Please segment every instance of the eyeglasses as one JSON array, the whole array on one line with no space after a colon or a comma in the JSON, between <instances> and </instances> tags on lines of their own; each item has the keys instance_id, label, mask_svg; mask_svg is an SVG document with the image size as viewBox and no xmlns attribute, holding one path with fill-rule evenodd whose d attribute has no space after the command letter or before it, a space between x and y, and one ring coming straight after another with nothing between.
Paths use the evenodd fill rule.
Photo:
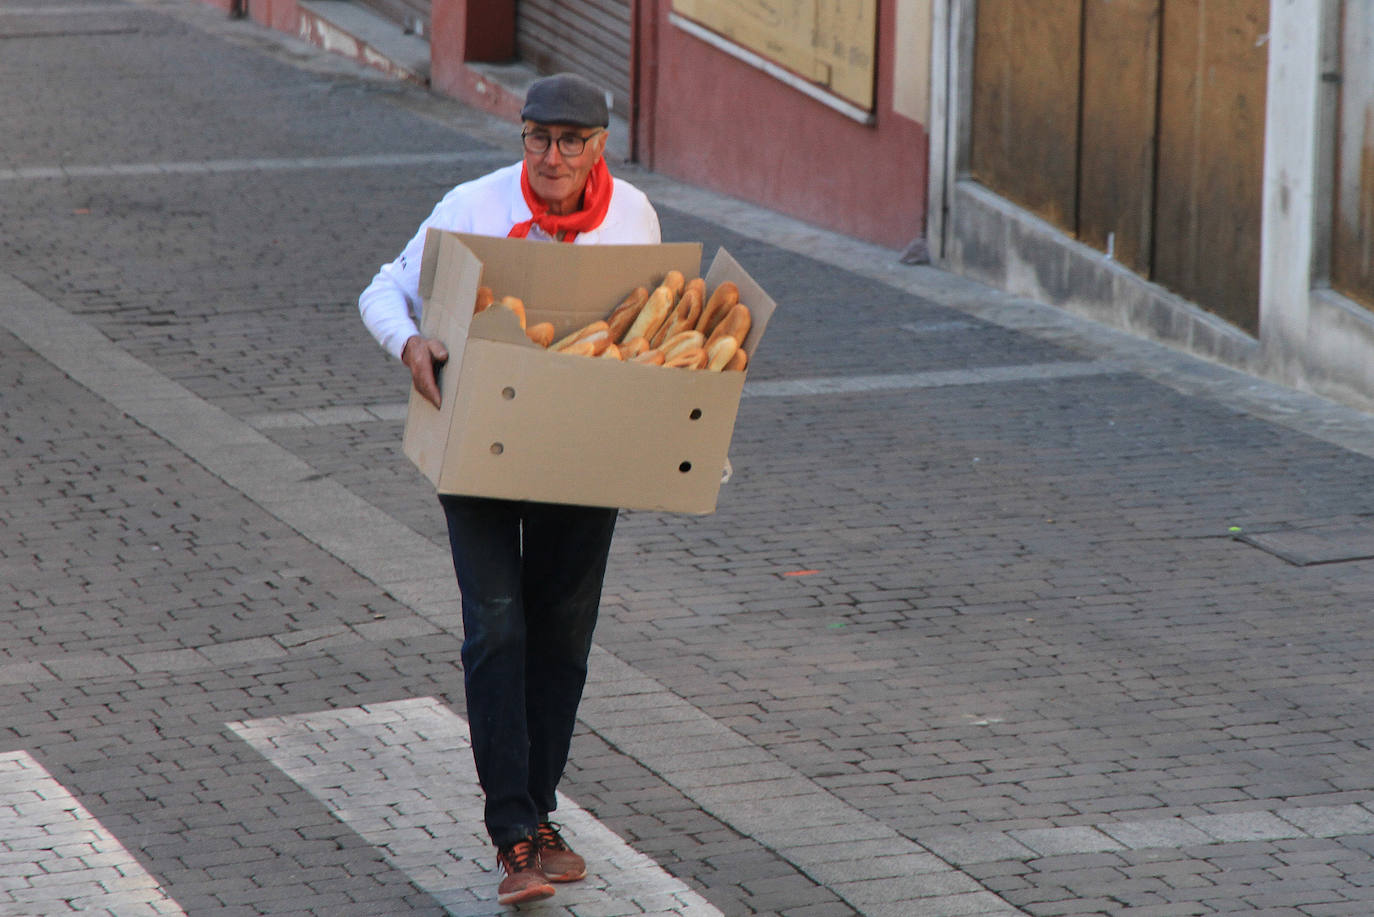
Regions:
<instances>
[{"instance_id":1,"label":"eyeglasses","mask_svg":"<svg viewBox=\"0 0 1374 917\"><path fill-rule=\"evenodd\" d=\"M531 154L542 155L549 150L551 143L556 143L559 153L565 158L575 158L583 153L586 143L605 130L600 128L590 134L585 136L574 133L563 133L555 140L549 132L541 130L524 131L521 135L525 151Z\"/></svg>"}]
</instances>

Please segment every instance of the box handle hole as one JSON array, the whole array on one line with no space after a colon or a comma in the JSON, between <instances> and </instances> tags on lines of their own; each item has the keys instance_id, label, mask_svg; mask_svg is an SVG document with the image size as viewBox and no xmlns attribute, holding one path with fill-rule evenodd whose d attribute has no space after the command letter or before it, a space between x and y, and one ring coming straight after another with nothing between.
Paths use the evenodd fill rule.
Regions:
<instances>
[{"instance_id":1,"label":"box handle hole","mask_svg":"<svg viewBox=\"0 0 1374 917\"><path fill-rule=\"evenodd\" d=\"M500 442L495 442L491 444L490 449L491 454L496 455L501 455L504 450L503 444Z\"/></svg>"},{"instance_id":2,"label":"box handle hole","mask_svg":"<svg viewBox=\"0 0 1374 917\"><path fill-rule=\"evenodd\" d=\"M513 400L517 394L513 387L508 386L503 388L501 394L502 398L506 400Z\"/></svg>"},{"instance_id":3,"label":"box handle hole","mask_svg":"<svg viewBox=\"0 0 1374 917\"><path fill-rule=\"evenodd\" d=\"M702 411L698 408L693 408L689 414L689 419L694 420L700 419L702 416Z\"/></svg>"},{"instance_id":4,"label":"box handle hole","mask_svg":"<svg viewBox=\"0 0 1374 917\"><path fill-rule=\"evenodd\" d=\"M692 465L690 461L682 461L679 466L679 471L684 474L691 471Z\"/></svg>"}]
</instances>

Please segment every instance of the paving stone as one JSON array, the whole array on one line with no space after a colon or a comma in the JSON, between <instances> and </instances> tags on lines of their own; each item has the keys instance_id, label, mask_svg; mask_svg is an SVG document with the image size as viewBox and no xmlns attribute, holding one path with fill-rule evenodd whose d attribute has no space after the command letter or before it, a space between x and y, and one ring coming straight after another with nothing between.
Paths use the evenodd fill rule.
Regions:
<instances>
[{"instance_id":1,"label":"paving stone","mask_svg":"<svg viewBox=\"0 0 1374 917\"><path fill-rule=\"evenodd\" d=\"M1367 913L1371 719L1360 705L1374 641L1369 634L1370 563L1291 568L1230 534L1309 524L1365 525L1374 505L1369 420L940 273L617 162L658 203L666 236L728 247L783 305L751 370L731 451L735 472L713 517L622 513L608 579L597 653L627 668L593 690L565 790L726 913L857 913L810 876L857 876L855 895L900 861L951 887L935 898L874 893L863 914L1062 914ZM21 124L0 156L0 504L0 668L5 746L34 754L190 913L443 913L411 880L437 867L410 860L401 869L225 729L228 722L441 696L461 711L460 618L433 490L399 453L405 370L378 351L356 319L356 293L450 185L513 159L511 128L431 96L361 75L199 3L108 4L117 33L5 39L0 74L31 88L0 99L5 124ZM12 12L0 24L89 25L91 12ZM421 801L358 822L414 835ZM191 845L231 838L244 848L216 864L187 862ZM66 370L54 334L97 343ZM818 800L814 826L765 808ZM743 749L749 758L717 769L714 749ZM449 912L495 913L475 895ZM183 441L159 433L174 422L193 432Z\"/></svg>"},{"instance_id":2,"label":"paving stone","mask_svg":"<svg viewBox=\"0 0 1374 917\"><path fill-rule=\"evenodd\" d=\"M1123 846L1106 834L1092 827L1066 827L1062 828L1024 829L1009 832L1010 836L1042 856L1058 856L1070 854L1117 850Z\"/></svg>"}]
</instances>

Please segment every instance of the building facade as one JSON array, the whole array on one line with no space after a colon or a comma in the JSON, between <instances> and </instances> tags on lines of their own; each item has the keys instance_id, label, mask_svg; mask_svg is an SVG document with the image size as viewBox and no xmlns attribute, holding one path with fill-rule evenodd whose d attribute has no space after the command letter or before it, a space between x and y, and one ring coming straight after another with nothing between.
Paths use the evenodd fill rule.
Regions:
<instances>
[{"instance_id":1,"label":"building facade","mask_svg":"<svg viewBox=\"0 0 1374 917\"><path fill-rule=\"evenodd\" d=\"M423 79L440 92L515 120L524 88L500 68L514 62L533 74L573 69L611 89L615 114L628 125L630 156L656 171L894 249L894 256L937 265L1277 381L1374 410L1374 2L1370 0L788 0L206 0L319 42L347 47L326 20L330 9L361 5L426 41Z\"/></svg>"},{"instance_id":2,"label":"building facade","mask_svg":"<svg viewBox=\"0 0 1374 917\"><path fill-rule=\"evenodd\" d=\"M936 0L934 31L930 243L937 263L1008 291L1045 301L1280 382L1374 410L1374 4L1360 0Z\"/></svg>"},{"instance_id":3,"label":"building facade","mask_svg":"<svg viewBox=\"0 0 1374 917\"><path fill-rule=\"evenodd\" d=\"M498 65L515 59L541 73L572 69L610 89L614 110L630 127L632 157L656 171L770 207L811 222L897 249L923 252L928 188L931 0L629 0L205 0L226 9L388 69L386 57L340 25L361 7L428 43L428 62L407 74L426 81L436 90L506 117L516 116L523 87Z\"/></svg>"}]
</instances>

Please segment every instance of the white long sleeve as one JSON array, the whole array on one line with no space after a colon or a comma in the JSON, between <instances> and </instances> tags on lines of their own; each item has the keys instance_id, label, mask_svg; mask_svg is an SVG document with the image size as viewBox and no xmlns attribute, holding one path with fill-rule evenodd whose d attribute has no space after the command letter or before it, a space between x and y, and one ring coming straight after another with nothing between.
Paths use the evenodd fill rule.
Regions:
<instances>
[{"instance_id":1,"label":"white long sleeve","mask_svg":"<svg viewBox=\"0 0 1374 917\"><path fill-rule=\"evenodd\" d=\"M516 223L529 219L531 215L520 187L521 163L516 163L451 189L437 205L396 259L382 266L358 300L360 314L368 330L385 350L398 359L406 340L417 333L422 307L418 290L424 243L428 229L434 227L456 232L505 237ZM612 197L605 220L598 228L578 235L573 244L656 244L662 241L658 216L642 191L625 181L614 179ZM532 240L553 241L536 226L527 237Z\"/></svg>"}]
</instances>

